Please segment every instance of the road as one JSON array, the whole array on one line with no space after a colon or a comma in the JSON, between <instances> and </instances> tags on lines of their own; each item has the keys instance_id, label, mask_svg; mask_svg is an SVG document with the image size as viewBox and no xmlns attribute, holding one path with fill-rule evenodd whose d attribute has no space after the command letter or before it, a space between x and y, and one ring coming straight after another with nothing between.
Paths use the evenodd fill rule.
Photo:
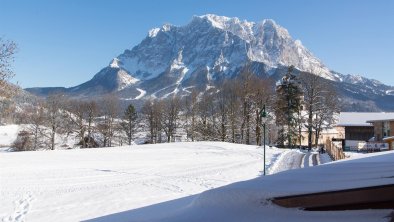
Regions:
<instances>
[{"instance_id":1,"label":"road","mask_svg":"<svg viewBox=\"0 0 394 222\"><path fill-rule=\"evenodd\" d=\"M319 154L316 152L309 152L297 150L291 150L282 154L281 156L273 167L269 170L269 174L272 174L287 170L303 168L319 165Z\"/></svg>"},{"instance_id":2,"label":"road","mask_svg":"<svg viewBox=\"0 0 394 222\"><path fill-rule=\"evenodd\" d=\"M318 159L317 161L318 156L318 153L316 152L307 152L303 155L302 160L302 162L300 166L302 168L304 168L318 165Z\"/></svg>"}]
</instances>

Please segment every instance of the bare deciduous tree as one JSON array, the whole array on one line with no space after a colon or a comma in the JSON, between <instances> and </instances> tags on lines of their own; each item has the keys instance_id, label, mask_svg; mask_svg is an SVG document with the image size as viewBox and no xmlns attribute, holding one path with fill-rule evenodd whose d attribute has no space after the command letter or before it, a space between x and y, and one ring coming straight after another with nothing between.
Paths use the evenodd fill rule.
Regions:
<instances>
[{"instance_id":1,"label":"bare deciduous tree","mask_svg":"<svg viewBox=\"0 0 394 222\"><path fill-rule=\"evenodd\" d=\"M116 119L117 116L118 118L119 110L119 104L118 100L115 96L111 94L112 95L108 95L102 99L99 103L100 109L99 114L100 112L99 122L97 126L98 131L100 132L103 137L102 143L104 147L111 147L112 145L113 139L115 135L115 131L118 129Z\"/></svg>"},{"instance_id":2,"label":"bare deciduous tree","mask_svg":"<svg viewBox=\"0 0 394 222\"><path fill-rule=\"evenodd\" d=\"M14 74L11 68L17 48L16 44L14 42L5 40L0 37L0 119L1 122L4 117L10 116L8 115L12 113L13 109L12 101L9 99L18 91L16 87L11 85L8 81L10 79L14 76Z\"/></svg>"},{"instance_id":3,"label":"bare deciduous tree","mask_svg":"<svg viewBox=\"0 0 394 222\"><path fill-rule=\"evenodd\" d=\"M11 41L7 41L0 38L0 92L0 96L3 97L8 98L12 93L13 92L10 92L9 84L6 82L15 75L14 74L11 68L11 65L14 59L14 54L16 53L17 47L15 43Z\"/></svg>"},{"instance_id":4,"label":"bare deciduous tree","mask_svg":"<svg viewBox=\"0 0 394 222\"><path fill-rule=\"evenodd\" d=\"M153 143L161 142L162 119L162 105L163 105L161 101L154 99L150 99L152 100L147 100L144 104L141 110L143 117L147 124L149 133L150 141L148 142Z\"/></svg>"},{"instance_id":5,"label":"bare deciduous tree","mask_svg":"<svg viewBox=\"0 0 394 222\"><path fill-rule=\"evenodd\" d=\"M199 93L194 89L193 89L190 94L189 96L184 97L185 112L186 122L185 126L187 133L187 137L191 139L193 141L195 141L196 123L197 119L198 103L198 97Z\"/></svg>"},{"instance_id":6,"label":"bare deciduous tree","mask_svg":"<svg viewBox=\"0 0 394 222\"><path fill-rule=\"evenodd\" d=\"M43 141L42 141L46 129L44 128L45 120L45 112L44 107L42 103L38 103L28 107L26 109L24 112L25 121L28 123L25 128L25 131L29 133L32 137L30 145L32 146L30 150L36 150L40 147L44 145Z\"/></svg>"},{"instance_id":7,"label":"bare deciduous tree","mask_svg":"<svg viewBox=\"0 0 394 222\"><path fill-rule=\"evenodd\" d=\"M318 139L323 126L332 124L332 119L334 114L338 109L338 104L337 97L335 91L329 81L324 79L320 76L309 73L301 73L300 77L304 93L304 105L306 109L307 114L306 127L308 131L308 148L312 148L313 138L313 133L315 133L315 145L318 146Z\"/></svg>"},{"instance_id":8,"label":"bare deciduous tree","mask_svg":"<svg viewBox=\"0 0 394 222\"><path fill-rule=\"evenodd\" d=\"M51 150L55 150L55 144L56 134L60 129L65 118L64 109L65 99L64 95L58 94L52 94L46 99L45 108L46 120L46 124L49 128L49 132L47 136L49 139L49 146Z\"/></svg>"},{"instance_id":9,"label":"bare deciduous tree","mask_svg":"<svg viewBox=\"0 0 394 222\"><path fill-rule=\"evenodd\" d=\"M172 97L167 99L163 101L164 105L163 106L162 117L163 115L163 129L167 137L167 142L171 142L174 141L174 137L178 124L180 109L180 101L179 97L175 96Z\"/></svg>"}]
</instances>

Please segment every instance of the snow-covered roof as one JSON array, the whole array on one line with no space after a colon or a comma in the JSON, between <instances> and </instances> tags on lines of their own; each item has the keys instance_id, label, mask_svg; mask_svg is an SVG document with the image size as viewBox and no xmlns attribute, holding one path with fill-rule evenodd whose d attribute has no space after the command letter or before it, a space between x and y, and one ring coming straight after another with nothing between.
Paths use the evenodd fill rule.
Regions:
<instances>
[{"instance_id":1,"label":"snow-covered roof","mask_svg":"<svg viewBox=\"0 0 394 222\"><path fill-rule=\"evenodd\" d=\"M368 121L374 120L375 121L381 120L394 119L394 113L392 112L389 113L385 112L341 112L339 117L339 121L337 125L338 126L370 126L372 125Z\"/></svg>"},{"instance_id":2,"label":"snow-covered roof","mask_svg":"<svg viewBox=\"0 0 394 222\"><path fill-rule=\"evenodd\" d=\"M383 142L384 141L394 140L394 136L389 136L391 137L387 137L383 138Z\"/></svg>"},{"instance_id":3,"label":"snow-covered roof","mask_svg":"<svg viewBox=\"0 0 394 222\"><path fill-rule=\"evenodd\" d=\"M391 118L377 119L368 120L367 122L369 123L380 122L386 121L393 122L394 120L394 119L392 116Z\"/></svg>"}]
</instances>

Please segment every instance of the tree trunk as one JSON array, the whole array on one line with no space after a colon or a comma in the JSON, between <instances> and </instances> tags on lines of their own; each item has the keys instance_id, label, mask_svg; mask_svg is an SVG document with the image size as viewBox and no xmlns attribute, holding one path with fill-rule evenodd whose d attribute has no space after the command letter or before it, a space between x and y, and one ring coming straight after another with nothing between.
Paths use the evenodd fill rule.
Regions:
<instances>
[{"instance_id":1,"label":"tree trunk","mask_svg":"<svg viewBox=\"0 0 394 222\"><path fill-rule=\"evenodd\" d=\"M51 150L54 150L55 148L55 126L52 126L51 139Z\"/></svg>"}]
</instances>

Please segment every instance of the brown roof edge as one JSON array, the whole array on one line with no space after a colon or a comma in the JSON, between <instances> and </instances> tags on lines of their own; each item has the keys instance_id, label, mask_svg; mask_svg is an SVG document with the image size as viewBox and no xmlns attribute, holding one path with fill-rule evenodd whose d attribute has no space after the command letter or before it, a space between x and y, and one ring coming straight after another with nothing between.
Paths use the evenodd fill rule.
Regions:
<instances>
[{"instance_id":1,"label":"brown roof edge","mask_svg":"<svg viewBox=\"0 0 394 222\"><path fill-rule=\"evenodd\" d=\"M299 208L307 210L349 210L372 209L394 209L394 184L386 184L388 185L383 185L350 189L344 190L331 191L298 195L280 197L272 198L271 201L280 206L288 208Z\"/></svg>"}]
</instances>

